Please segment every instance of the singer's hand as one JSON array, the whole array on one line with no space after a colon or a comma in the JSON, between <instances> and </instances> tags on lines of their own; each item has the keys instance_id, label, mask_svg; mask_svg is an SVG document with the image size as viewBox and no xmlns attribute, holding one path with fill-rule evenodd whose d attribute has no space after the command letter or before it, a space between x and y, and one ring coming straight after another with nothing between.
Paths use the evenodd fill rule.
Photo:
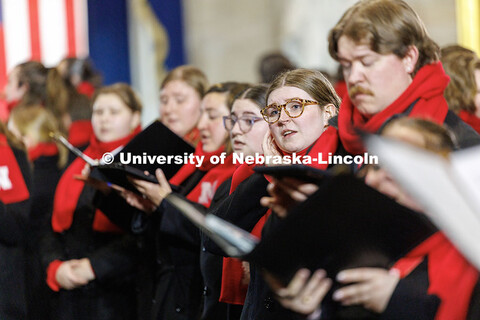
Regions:
<instances>
[{"instance_id":1,"label":"singer's hand","mask_svg":"<svg viewBox=\"0 0 480 320\"><path fill-rule=\"evenodd\" d=\"M162 170L157 168L156 173L156 177L159 183L157 184L146 181L145 180L129 178L132 183L137 189L139 191L157 207L158 207L165 197L172 192L172 190ZM147 175L149 174L146 170L145 173Z\"/></svg>"}]
</instances>

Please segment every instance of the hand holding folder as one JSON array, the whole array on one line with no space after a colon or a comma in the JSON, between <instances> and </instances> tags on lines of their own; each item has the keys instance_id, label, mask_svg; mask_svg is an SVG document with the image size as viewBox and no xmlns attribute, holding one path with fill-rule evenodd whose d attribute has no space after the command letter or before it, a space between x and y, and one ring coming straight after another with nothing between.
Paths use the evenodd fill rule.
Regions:
<instances>
[{"instance_id":1,"label":"hand holding folder","mask_svg":"<svg viewBox=\"0 0 480 320\"><path fill-rule=\"evenodd\" d=\"M144 154L155 155L182 155L193 152L194 148L170 130L159 121L155 121L131 140L123 149L118 151L115 155L112 163L106 164L101 161L92 159L69 143L63 136L56 134L52 134L52 137L66 146L71 152L80 157L91 166L91 170L101 173L97 176L105 181L122 187L130 191L140 194L140 192L133 186L128 177L139 179L153 183L159 183L153 174L157 168L161 168L168 180L180 169L181 164L160 165L156 163L135 163L125 164L120 161L121 154L140 155ZM146 175L145 171L151 173Z\"/></svg>"}]
</instances>

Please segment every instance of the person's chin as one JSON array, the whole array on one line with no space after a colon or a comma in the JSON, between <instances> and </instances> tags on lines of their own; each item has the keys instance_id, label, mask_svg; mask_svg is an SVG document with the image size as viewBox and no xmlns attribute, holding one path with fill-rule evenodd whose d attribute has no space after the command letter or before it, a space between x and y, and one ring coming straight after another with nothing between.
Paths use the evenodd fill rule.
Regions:
<instances>
[{"instance_id":1,"label":"person's chin","mask_svg":"<svg viewBox=\"0 0 480 320\"><path fill-rule=\"evenodd\" d=\"M245 151L243 146L241 147L233 147L233 152L240 155L241 154L245 155Z\"/></svg>"},{"instance_id":2,"label":"person's chin","mask_svg":"<svg viewBox=\"0 0 480 320\"><path fill-rule=\"evenodd\" d=\"M373 105L370 103L362 102L355 106L359 112L366 116L372 116L379 112L375 109L378 109Z\"/></svg>"},{"instance_id":3,"label":"person's chin","mask_svg":"<svg viewBox=\"0 0 480 320\"><path fill-rule=\"evenodd\" d=\"M202 144L202 150L205 152L209 152L207 153L214 152L216 150L214 146L209 142L211 141L201 140Z\"/></svg>"}]
</instances>

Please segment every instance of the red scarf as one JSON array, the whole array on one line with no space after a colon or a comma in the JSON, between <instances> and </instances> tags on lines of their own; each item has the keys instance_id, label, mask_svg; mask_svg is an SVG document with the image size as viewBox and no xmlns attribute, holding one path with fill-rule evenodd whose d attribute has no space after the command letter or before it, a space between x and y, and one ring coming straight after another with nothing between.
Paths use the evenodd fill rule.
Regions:
<instances>
[{"instance_id":1,"label":"red scarf","mask_svg":"<svg viewBox=\"0 0 480 320\"><path fill-rule=\"evenodd\" d=\"M343 100L345 96L349 95L348 94L347 86L345 81L341 80L342 81L338 81L334 86L334 88L338 96Z\"/></svg>"},{"instance_id":2,"label":"red scarf","mask_svg":"<svg viewBox=\"0 0 480 320\"><path fill-rule=\"evenodd\" d=\"M69 128L68 139L69 142L76 147L82 147L88 144L91 139L94 135L92 126L90 120L79 120L73 122Z\"/></svg>"},{"instance_id":3,"label":"red scarf","mask_svg":"<svg viewBox=\"0 0 480 320\"><path fill-rule=\"evenodd\" d=\"M32 162L42 156L53 156L58 154L58 148L56 144L54 143L40 143L33 147L28 149L28 154L29 158Z\"/></svg>"},{"instance_id":4,"label":"red scarf","mask_svg":"<svg viewBox=\"0 0 480 320\"><path fill-rule=\"evenodd\" d=\"M0 121L4 123L5 123L8 121L10 110L9 112L6 100L2 99L0 99Z\"/></svg>"},{"instance_id":5,"label":"red scarf","mask_svg":"<svg viewBox=\"0 0 480 320\"><path fill-rule=\"evenodd\" d=\"M198 128L196 127L195 126L192 130L183 137L184 140L193 146L197 146L199 144L200 140L200 132Z\"/></svg>"},{"instance_id":6,"label":"red scarf","mask_svg":"<svg viewBox=\"0 0 480 320\"><path fill-rule=\"evenodd\" d=\"M4 134L0 134L0 201L5 204L9 204L23 201L28 199L30 195L24 179L23 175L12 150L8 144L7 138Z\"/></svg>"},{"instance_id":7,"label":"red scarf","mask_svg":"<svg viewBox=\"0 0 480 320\"><path fill-rule=\"evenodd\" d=\"M221 292L219 301L232 304L243 305L244 303L248 287L248 283L243 282L244 274L241 260L235 258L225 257L223 259L222 281ZM338 139L337 130L333 127L329 127L315 142L312 146L297 153L300 157L308 154L315 157L320 153L322 154L322 162L326 162L329 153L334 154L338 145ZM235 171L232 180L230 194L235 190L238 185L252 174L254 165L249 166L244 164ZM270 208L265 215L259 220L252 230L251 234L259 238L264 225L271 213ZM321 163L312 163L312 166L321 169L326 169L329 164ZM282 152L284 156L290 154Z\"/></svg>"},{"instance_id":8,"label":"red scarf","mask_svg":"<svg viewBox=\"0 0 480 320\"><path fill-rule=\"evenodd\" d=\"M96 89L91 83L87 81L82 81L76 88L77 92L86 96L91 99Z\"/></svg>"},{"instance_id":9,"label":"red scarf","mask_svg":"<svg viewBox=\"0 0 480 320\"><path fill-rule=\"evenodd\" d=\"M86 163L81 158L77 158L73 162L66 170L60 179L56 189L54 200L54 205L52 217L52 227L55 232L61 232L70 228L73 220L73 216L81 193L84 187L84 182L72 178L76 175L80 175ZM88 147L83 153L94 159L100 159L105 152L110 152L126 144L137 134L142 130L138 126L131 135L118 140L106 143L100 142L93 136ZM121 232L121 229L111 222L100 210L96 210L92 228L97 231L102 232Z\"/></svg>"},{"instance_id":10,"label":"red scarf","mask_svg":"<svg viewBox=\"0 0 480 320\"><path fill-rule=\"evenodd\" d=\"M475 115L475 114L462 110L461 112L460 110L459 116L462 120L473 128L476 132L480 134L480 118Z\"/></svg>"},{"instance_id":11,"label":"red scarf","mask_svg":"<svg viewBox=\"0 0 480 320\"><path fill-rule=\"evenodd\" d=\"M169 181L172 185L179 185L192 175L196 170L205 171L207 172L195 187L190 192L186 197L189 200L203 205L208 208L216 190L224 181L231 177L236 168L236 167L233 163L233 158L231 154L226 157L223 164L212 164L210 159L214 156L220 156L224 150L223 146L219 149L213 152L207 153L202 150L202 144L199 142L193 155L200 156L205 156L202 165L197 169L196 164L190 163L183 165L180 169Z\"/></svg>"},{"instance_id":12,"label":"red scarf","mask_svg":"<svg viewBox=\"0 0 480 320\"><path fill-rule=\"evenodd\" d=\"M420 69L407 89L390 105L380 112L367 119L365 115L361 114L358 110L352 103L348 95L345 96L339 110L338 122L340 138L346 150L352 154L360 154L364 153L364 147L360 138L355 129L359 129L371 133L377 132L385 121L395 114L399 114L407 110L410 105L416 100L419 99L408 116L428 119L440 124L443 124L448 111L448 106L443 94L449 80L443 69L442 64L440 62L427 65Z\"/></svg>"},{"instance_id":13,"label":"red scarf","mask_svg":"<svg viewBox=\"0 0 480 320\"><path fill-rule=\"evenodd\" d=\"M478 279L478 271L465 259L445 236L442 232L437 232L419 245L395 264L393 268L399 270L402 279L406 276L426 257L428 257L428 269L429 283L428 294L434 295L438 296L441 301L435 317L436 320L465 319L467 315L471 296L474 287Z\"/></svg>"}]
</instances>

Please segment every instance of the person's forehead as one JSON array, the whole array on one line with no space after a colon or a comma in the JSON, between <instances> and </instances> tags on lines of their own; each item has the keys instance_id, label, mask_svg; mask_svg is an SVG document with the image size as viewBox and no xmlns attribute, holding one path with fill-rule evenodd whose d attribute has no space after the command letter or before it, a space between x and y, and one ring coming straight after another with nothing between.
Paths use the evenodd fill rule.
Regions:
<instances>
[{"instance_id":1,"label":"person's forehead","mask_svg":"<svg viewBox=\"0 0 480 320\"><path fill-rule=\"evenodd\" d=\"M213 92L206 94L202 101L202 106L204 110L218 109L219 108L225 105L226 101L226 93L214 92Z\"/></svg>"},{"instance_id":2,"label":"person's forehead","mask_svg":"<svg viewBox=\"0 0 480 320\"><path fill-rule=\"evenodd\" d=\"M268 99L268 104L276 103L279 104L284 104L287 99L298 98L310 100L314 100L308 93L301 89L300 88L288 86L284 86L274 90L269 96Z\"/></svg>"},{"instance_id":3,"label":"person's forehead","mask_svg":"<svg viewBox=\"0 0 480 320\"><path fill-rule=\"evenodd\" d=\"M187 94L194 89L185 82L181 80L173 80L169 82L161 89L160 94L161 95L166 95L170 94L177 95Z\"/></svg>"},{"instance_id":4,"label":"person's forehead","mask_svg":"<svg viewBox=\"0 0 480 320\"><path fill-rule=\"evenodd\" d=\"M260 112L258 106L253 102L247 99L237 99L233 104L232 109L232 113L239 115L247 113L248 114L253 114L258 113Z\"/></svg>"},{"instance_id":5,"label":"person's forehead","mask_svg":"<svg viewBox=\"0 0 480 320\"><path fill-rule=\"evenodd\" d=\"M339 59L352 59L361 57L366 55L373 54L378 54L371 49L369 44L362 42L357 42L348 37L344 35L339 38L338 43L338 55L337 53Z\"/></svg>"}]
</instances>

